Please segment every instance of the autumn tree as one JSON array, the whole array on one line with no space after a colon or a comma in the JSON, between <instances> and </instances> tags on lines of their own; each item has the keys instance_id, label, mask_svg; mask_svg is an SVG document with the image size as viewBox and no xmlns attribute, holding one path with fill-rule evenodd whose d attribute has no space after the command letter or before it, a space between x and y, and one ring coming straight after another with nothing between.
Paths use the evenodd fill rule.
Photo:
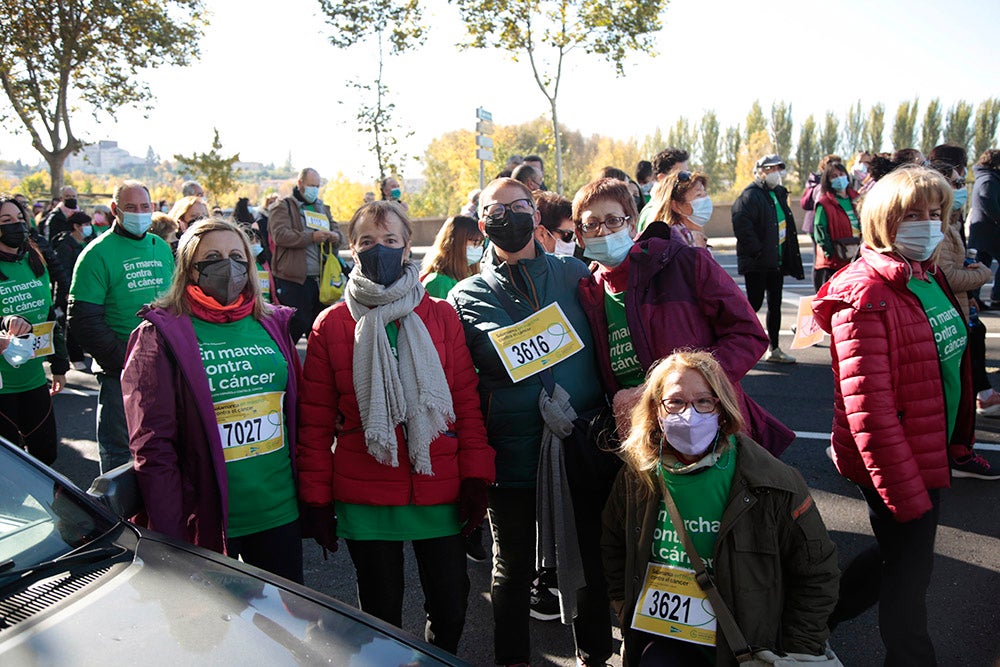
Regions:
<instances>
[{"instance_id":1,"label":"autumn tree","mask_svg":"<svg viewBox=\"0 0 1000 667\"><path fill-rule=\"evenodd\" d=\"M563 143L558 120L558 99L565 57L576 50L599 57L613 64L618 75L623 77L625 57L632 52L653 54L654 36L661 26L660 14L666 5L666 0L622 0L612 3L605 0L450 0L459 10L469 38L462 46L473 48L497 48L508 52L516 60L525 56L530 64L535 83L549 104L555 156L556 188L561 192L563 188Z\"/></svg>"},{"instance_id":2,"label":"autumn tree","mask_svg":"<svg viewBox=\"0 0 1000 667\"><path fill-rule=\"evenodd\" d=\"M816 134L816 125L814 116L810 114L801 125L796 153L796 166L800 180L804 183L808 175L816 169L820 149Z\"/></svg>"},{"instance_id":3,"label":"autumn tree","mask_svg":"<svg viewBox=\"0 0 1000 667\"><path fill-rule=\"evenodd\" d=\"M827 112L825 116L823 129L819 136L818 142L818 146L821 156L836 154L840 143L839 130L839 122L835 114L831 112Z\"/></svg>"},{"instance_id":4,"label":"autumn tree","mask_svg":"<svg viewBox=\"0 0 1000 667\"><path fill-rule=\"evenodd\" d=\"M765 129L761 129L751 135L740 147L736 163L735 178L729 194L735 199L745 187L751 183L755 176L755 164L762 156L776 152L770 136Z\"/></svg>"},{"instance_id":5,"label":"autumn tree","mask_svg":"<svg viewBox=\"0 0 1000 667\"><path fill-rule=\"evenodd\" d=\"M694 152L697 140L697 130L692 128L687 118L681 117L675 123L668 131L667 142L668 146L680 148L686 150L690 153Z\"/></svg>"},{"instance_id":6,"label":"autumn tree","mask_svg":"<svg viewBox=\"0 0 1000 667\"><path fill-rule=\"evenodd\" d=\"M751 137L757 133L767 129L766 122L759 100L754 100L750 111L747 116L744 134L745 141L749 141Z\"/></svg>"},{"instance_id":7,"label":"autumn tree","mask_svg":"<svg viewBox=\"0 0 1000 667\"><path fill-rule=\"evenodd\" d=\"M782 101L773 103L771 109L769 132L776 151L783 159L788 159L791 148L793 126L791 112L791 106Z\"/></svg>"},{"instance_id":8,"label":"autumn tree","mask_svg":"<svg viewBox=\"0 0 1000 667\"><path fill-rule=\"evenodd\" d=\"M387 55L397 55L422 44L425 37L419 0L405 0L399 3L388 0L319 0L320 7L333 31L327 38L337 48L346 49L374 37L377 43L377 72L373 81L355 80L352 85L359 93L362 100L357 109L355 116L358 132L371 136L370 149L375 153L379 180L396 171L405 157L399 150L399 138L412 135L396 120L395 103L391 101L389 89L385 82L385 62ZM387 41L389 53L385 53Z\"/></svg>"},{"instance_id":9,"label":"autumn tree","mask_svg":"<svg viewBox=\"0 0 1000 667\"><path fill-rule=\"evenodd\" d=\"M845 137L844 142L846 151L852 154L861 150L871 150L871 146L865 146L865 131L866 125L862 105L859 99L855 104L850 107L848 111L844 128Z\"/></svg>"},{"instance_id":10,"label":"autumn tree","mask_svg":"<svg viewBox=\"0 0 1000 667\"><path fill-rule=\"evenodd\" d=\"M920 147L925 156L937 145L941 132L941 123L942 119L940 102L939 98L933 98L928 104L925 110L921 130L921 136Z\"/></svg>"},{"instance_id":11,"label":"autumn tree","mask_svg":"<svg viewBox=\"0 0 1000 667\"><path fill-rule=\"evenodd\" d=\"M892 143L894 149L911 148L916 145L916 128L918 100L914 99L912 102L906 101L900 103L897 109L892 131Z\"/></svg>"},{"instance_id":12,"label":"autumn tree","mask_svg":"<svg viewBox=\"0 0 1000 667\"><path fill-rule=\"evenodd\" d=\"M990 98L981 102L977 107L974 124L974 135L973 139L974 157L978 158L985 150L995 147L998 124L1000 120L1000 98Z\"/></svg>"},{"instance_id":13,"label":"autumn tree","mask_svg":"<svg viewBox=\"0 0 1000 667\"><path fill-rule=\"evenodd\" d=\"M972 137L971 124L973 109L972 105L961 99L947 111L944 138L946 142L961 146L970 151Z\"/></svg>"},{"instance_id":14,"label":"autumn tree","mask_svg":"<svg viewBox=\"0 0 1000 667\"><path fill-rule=\"evenodd\" d=\"M222 146L217 128L213 128L214 134L211 150L206 153L194 153L191 157L175 154L174 158L179 164L179 171L183 174L200 182L211 197L218 199L232 191L236 186L236 181L240 171L234 164L239 161L239 152L228 157L221 154Z\"/></svg>"},{"instance_id":15,"label":"autumn tree","mask_svg":"<svg viewBox=\"0 0 1000 667\"><path fill-rule=\"evenodd\" d=\"M884 118L885 109L883 104L879 103L872 106L869 112L865 126L864 133L864 142L868 150L875 152L880 152L882 147L885 123Z\"/></svg>"},{"instance_id":16,"label":"autumn tree","mask_svg":"<svg viewBox=\"0 0 1000 667\"><path fill-rule=\"evenodd\" d=\"M739 152L743 142L743 137L740 126L738 125L734 127L728 127L725 134L723 142L723 170L726 187L731 187L736 179L736 172Z\"/></svg>"},{"instance_id":17,"label":"autumn tree","mask_svg":"<svg viewBox=\"0 0 1000 667\"><path fill-rule=\"evenodd\" d=\"M202 0L4 0L0 5L0 25L4 26L0 45L0 79L7 102L0 107L0 120L5 126L16 127L30 135L33 148L41 154L50 168L52 196L59 192L64 184L63 166L66 159L85 145L85 140L75 134L71 122L79 112L87 110L97 118L114 117L121 108L130 105L148 111L154 96L141 75L146 70L166 65L186 65L199 57L199 42L206 19Z\"/></svg>"}]
</instances>

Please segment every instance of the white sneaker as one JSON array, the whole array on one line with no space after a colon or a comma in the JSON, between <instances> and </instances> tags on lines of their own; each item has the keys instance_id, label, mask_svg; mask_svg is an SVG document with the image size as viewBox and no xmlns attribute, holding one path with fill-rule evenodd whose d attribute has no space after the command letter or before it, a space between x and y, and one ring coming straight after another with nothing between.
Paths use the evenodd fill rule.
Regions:
<instances>
[{"instance_id":1,"label":"white sneaker","mask_svg":"<svg viewBox=\"0 0 1000 667\"><path fill-rule=\"evenodd\" d=\"M792 364L796 363L796 359L793 357L781 351L780 348L775 347L763 358L765 362L785 364Z\"/></svg>"}]
</instances>

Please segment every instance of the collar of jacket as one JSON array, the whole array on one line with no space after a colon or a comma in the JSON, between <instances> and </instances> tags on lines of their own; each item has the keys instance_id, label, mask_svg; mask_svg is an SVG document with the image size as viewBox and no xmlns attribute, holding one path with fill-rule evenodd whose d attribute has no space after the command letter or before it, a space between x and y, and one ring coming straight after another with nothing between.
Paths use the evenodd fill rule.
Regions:
<instances>
[{"instance_id":1,"label":"collar of jacket","mask_svg":"<svg viewBox=\"0 0 1000 667\"><path fill-rule=\"evenodd\" d=\"M689 246L684 239L680 230L661 221L655 221L650 223L636 240L629 254L629 260L638 268L646 269L650 267L656 269L670 262L676 254Z\"/></svg>"},{"instance_id":2,"label":"collar of jacket","mask_svg":"<svg viewBox=\"0 0 1000 667\"><path fill-rule=\"evenodd\" d=\"M898 288L905 288L913 272L908 262L896 254L879 252L865 245L861 246L861 254L867 264L887 282ZM925 273L932 274L935 266L932 258L919 263Z\"/></svg>"}]
</instances>

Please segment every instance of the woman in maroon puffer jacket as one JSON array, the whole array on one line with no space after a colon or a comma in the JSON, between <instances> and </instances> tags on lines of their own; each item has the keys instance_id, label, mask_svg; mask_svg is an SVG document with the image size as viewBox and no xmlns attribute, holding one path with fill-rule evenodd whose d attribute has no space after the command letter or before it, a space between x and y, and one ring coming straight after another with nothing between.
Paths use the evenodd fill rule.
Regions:
<instances>
[{"instance_id":1,"label":"woman in maroon puffer jacket","mask_svg":"<svg viewBox=\"0 0 1000 667\"><path fill-rule=\"evenodd\" d=\"M836 274L820 291L814 302L815 319L832 337L831 351L835 390L832 444L835 463L841 474L858 484L869 507L870 522L878 544L850 564L842 577L840 601L830 620L831 627L857 615L878 601L881 634L887 651L886 665L934 665L934 650L927 628L926 593L932 569L940 489L950 486L948 447L966 450L972 441L974 406L966 327L953 294L932 258L944 235L953 197L951 185L935 171L921 167L903 167L882 178L868 193L862 212L863 245L859 259Z\"/></svg>"},{"instance_id":2,"label":"woman in maroon puffer jacket","mask_svg":"<svg viewBox=\"0 0 1000 667\"><path fill-rule=\"evenodd\" d=\"M351 220L348 234L355 265L345 292L345 300L322 312L310 333L301 389L299 444L300 497L306 504L306 521L318 543L335 550L338 535L345 538L357 575L360 608L394 625L401 626L404 581L403 542L411 540L419 569L428 618L426 640L455 654L464 624L469 588L463 531L471 532L486 516L487 486L495 480L494 451L487 443L478 390L478 380L458 315L448 303L430 298L419 281L417 264L409 260L411 225L398 202L380 201L361 206Z\"/></svg>"}]
</instances>

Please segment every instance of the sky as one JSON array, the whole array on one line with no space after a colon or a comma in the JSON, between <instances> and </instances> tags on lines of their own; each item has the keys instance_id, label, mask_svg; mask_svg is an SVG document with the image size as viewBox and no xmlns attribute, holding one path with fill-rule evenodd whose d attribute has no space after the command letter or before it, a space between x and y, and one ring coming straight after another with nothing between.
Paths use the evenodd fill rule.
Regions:
<instances>
[{"instance_id":1,"label":"sky","mask_svg":"<svg viewBox=\"0 0 1000 667\"><path fill-rule=\"evenodd\" d=\"M640 140L660 127L664 134L680 115L696 123L706 110L714 110L723 126L741 123L755 98L767 111L774 100L790 102L796 126L809 115L835 111L842 119L853 102L886 104L886 138L898 103L919 96L921 118L926 101L939 96L945 109L961 98L974 103L1000 93L1000 3L996 0L956 0L946 3L923 0L671 0L664 14L655 57L635 53L627 58L624 77L616 77L613 65L578 51L567 56L558 103L561 124L582 133ZM341 172L354 180L367 180L378 170L354 119L359 97L349 83L355 78L374 79L377 65L373 43L340 50L327 42L329 31L316 0L284 0L280 3L247 3L242 0L204 0L211 14L198 62L186 68L161 68L144 74L157 98L149 117L129 106L119 110L117 121L94 122L88 113L77 113L73 129L86 140L113 139L134 155L145 156L148 145L162 158L208 150L216 127L226 154L239 152L242 160L282 165L290 156L295 169L311 165L327 178ZM431 27L425 46L386 60L386 77L400 122L413 132L403 150L419 158L432 139L455 129L474 129L476 107L485 107L497 124L517 124L548 114L547 102L535 85L528 62L514 62L503 50L457 50L465 32L455 9L444 0L427 0L425 18ZM25 134L0 127L0 158L35 163L40 159ZM421 177L419 160L404 168L404 177Z\"/></svg>"}]
</instances>

